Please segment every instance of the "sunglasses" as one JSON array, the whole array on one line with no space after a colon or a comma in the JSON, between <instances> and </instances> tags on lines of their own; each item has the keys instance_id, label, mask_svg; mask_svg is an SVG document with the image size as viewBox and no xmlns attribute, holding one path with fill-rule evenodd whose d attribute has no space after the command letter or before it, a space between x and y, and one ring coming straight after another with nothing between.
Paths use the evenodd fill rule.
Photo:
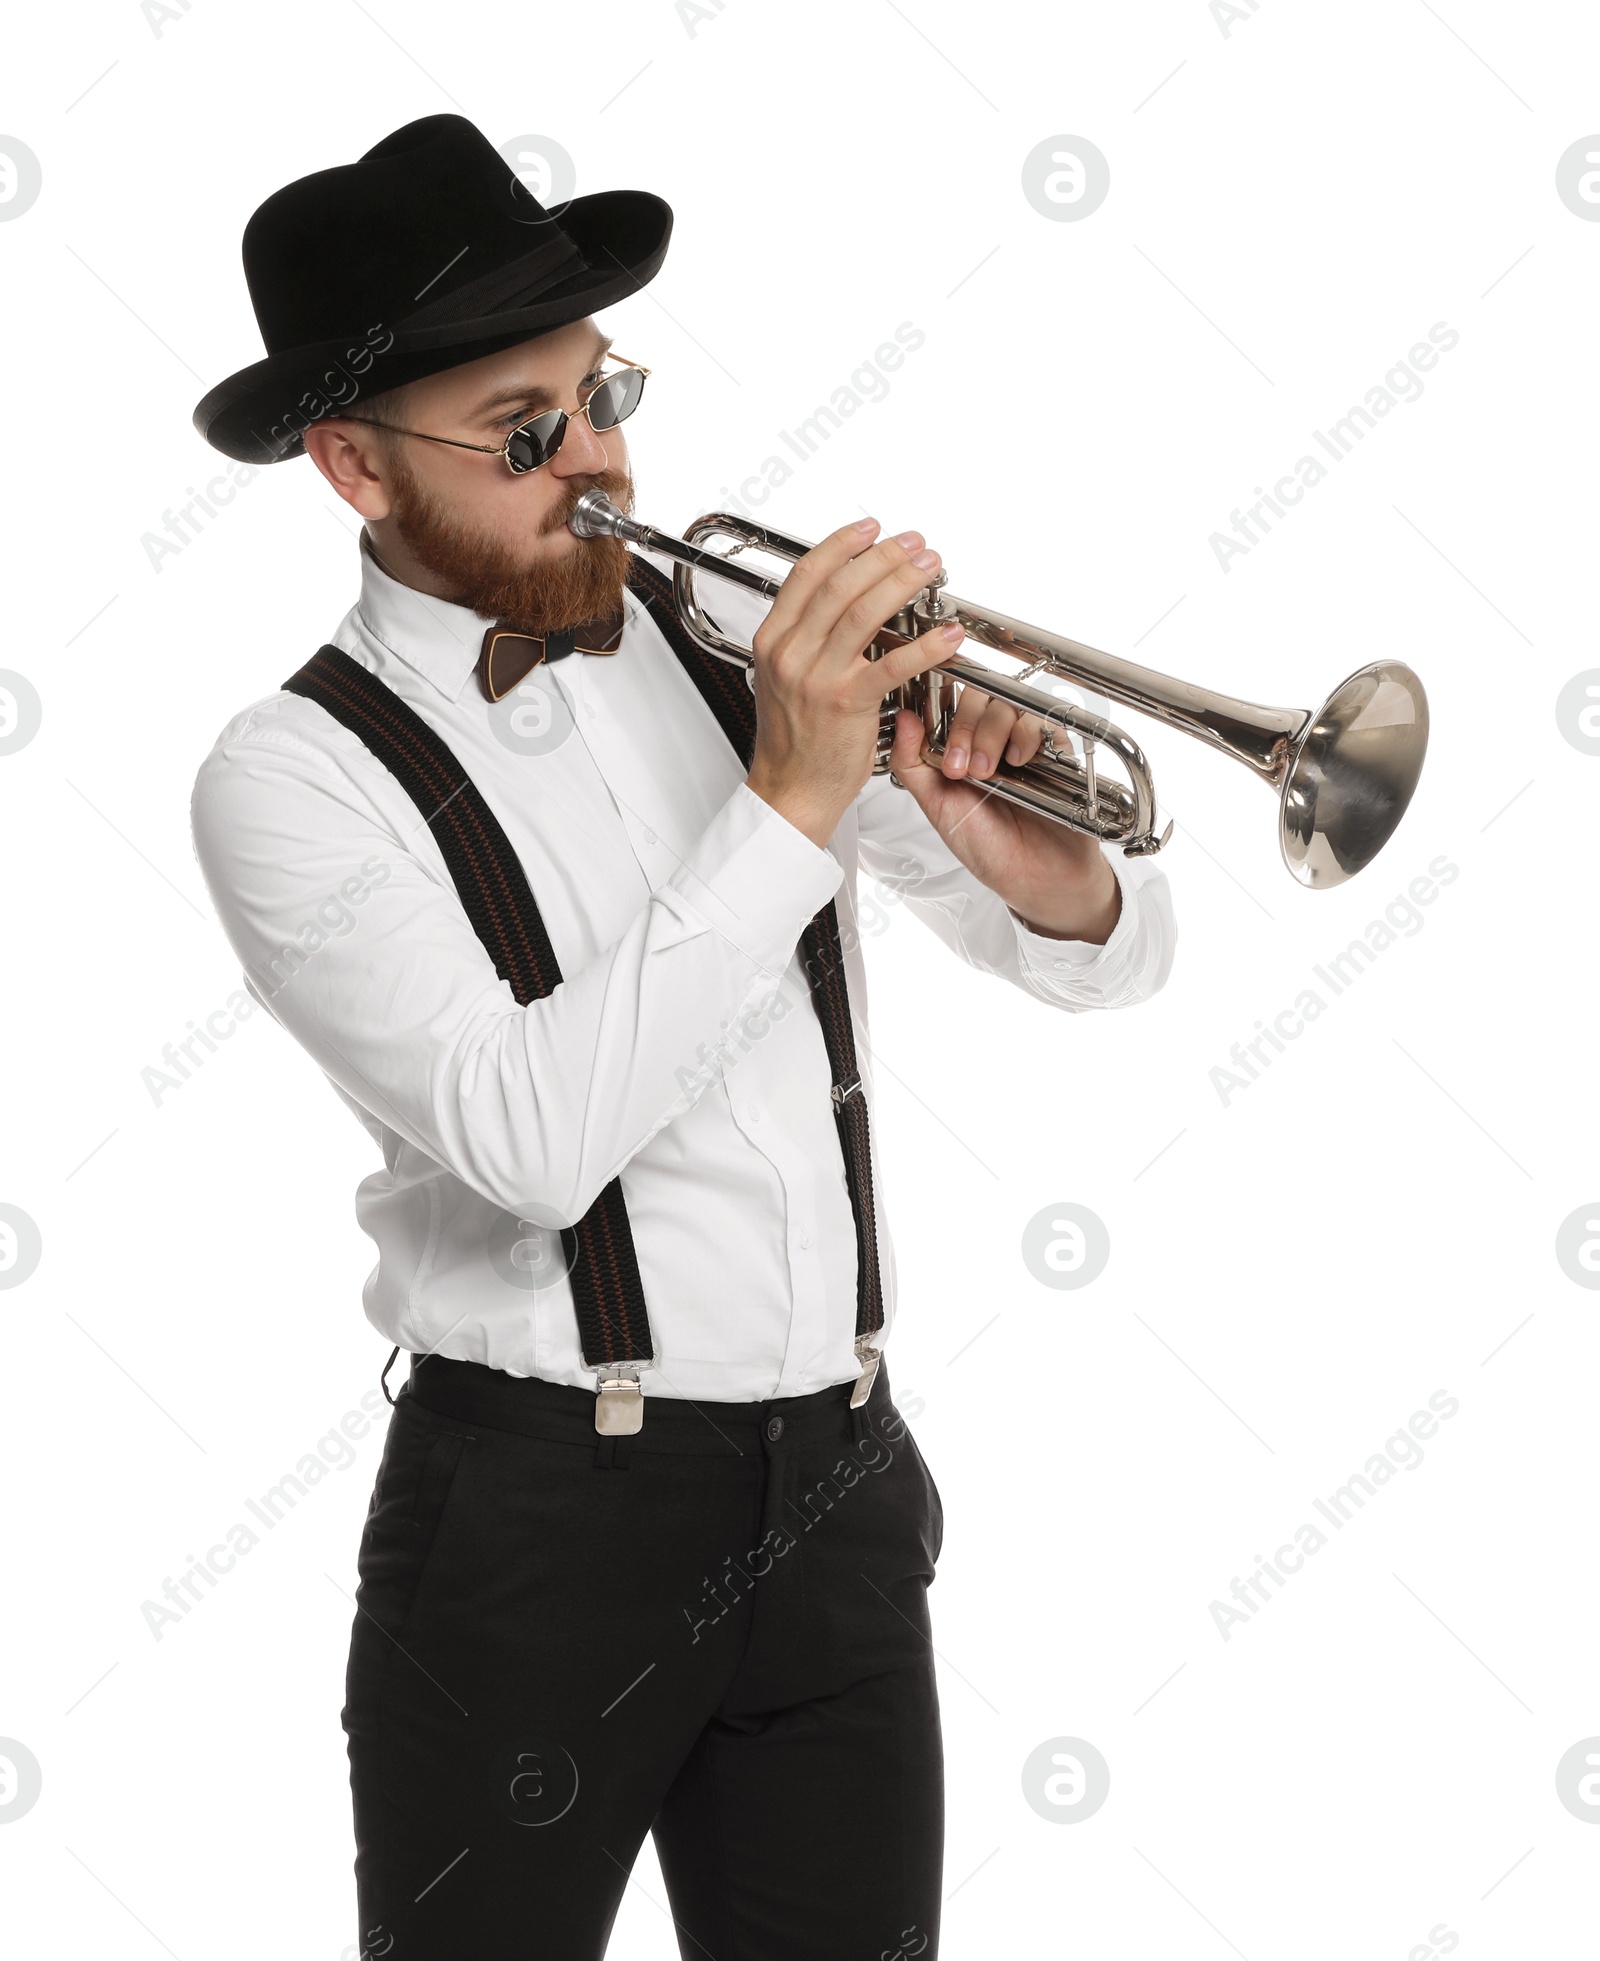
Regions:
<instances>
[{"instance_id":1,"label":"sunglasses","mask_svg":"<svg viewBox=\"0 0 1600 1961\"><path fill-rule=\"evenodd\" d=\"M526 474L548 463L560 449L571 418L566 410L554 409L539 413L510 432L500 446L479 445L377 422L370 424L400 434L502 457L512 474ZM600 434L615 427L636 410L650 369L630 363L599 381L576 413L587 420L592 431Z\"/></svg>"}]
</instances>

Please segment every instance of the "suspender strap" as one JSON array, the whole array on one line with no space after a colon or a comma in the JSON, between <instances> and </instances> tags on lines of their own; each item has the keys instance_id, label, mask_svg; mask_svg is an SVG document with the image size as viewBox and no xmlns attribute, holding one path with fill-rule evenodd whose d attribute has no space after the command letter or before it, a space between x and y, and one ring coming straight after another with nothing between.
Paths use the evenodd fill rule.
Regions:
<instances>
[{"instance_id":1,"label":"suspender strap","mask_svg":"<svg viewBox=\"0 0 1600 1961\"><path fill-rule=\"evenodd\" d=\"M530 886L508 837L451 750L421 716L359 662L332 646L325 646L283 686L316 702L362 741L400 782L433 832L469 920L519 1005L548 996L563 979ZM655 1351L620 1181L614 1178L575 1226L562 1230L585 1367L612 1372L616 1364L651 1362Z\"/></svg>"},{"instance_id":2,"label":"suspender strap","mask_svg":"<svg viewBox=\"0 0 1600 1961\"><path fill-rule=\"evenodd\" d=\"M519 1005L548 996L562 977L532 891L509 839L449 746L413 709L358 661L326 645L283 686L316 702L363 742L404 787L435 836L468 918ZM635 1372L656 1355L619 1178L613 1179L583 1218L563 1233L585 1367L602 1371L596 1427L618 1436L638 1429L642 1413ZM831 900L807 925L799 943L830 1066L832 1098L857 1240L856 1351L863 1364L851 1401L857 1408L867 1400L881 1353L873 1339L883 1324L867 1106L858 1070L836 905ZM703 652L688 636L678 618L670 581L635 554L628 580L700 693L741 762L748 767L754 752L757 715L744 669Z\"/></svg>"},{"instance_id":3,"label":"suspender strap","mask_svg":"<svg viewBox=\"0 0 1600 1961\"><path fill-rule=\"evenodd\" d=\"M856 1349L864 1364L855 1392L856 1404L864 1402L877 1367L878 1351L872 1339L884 1322L877 1250L868 1113L857 1064L836 904L831 900L809 922L801 938L804 963L831 1070L833 1102L856 1229L857 1249ZM634 554L628 581L705 700L741 762L748 768L754 754L757 714L745 668L705 652L691 640L678 618L669 578Z\"/></svg>"}]
</instances>

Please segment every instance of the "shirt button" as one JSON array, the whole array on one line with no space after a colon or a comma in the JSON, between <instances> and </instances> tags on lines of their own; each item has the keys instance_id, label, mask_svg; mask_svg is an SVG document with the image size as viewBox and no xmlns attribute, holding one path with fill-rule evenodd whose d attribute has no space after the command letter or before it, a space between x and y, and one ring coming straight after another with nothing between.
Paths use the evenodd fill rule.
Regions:
<instances>
[{"instance_id":1,"label":"shirt button","mask_svg":"<svg viewBox=\"0 0 1600 1961\"><path fill-rule=\"evenodd\" d=\"M811 1234L809 1228L801 1228L798 1235L798 1243L802 1249L808 1249L811 1243Z\"/></svg>"},{"instance_id":2,"label":"shirt button","mask_svg":"<svg viewBox=\"0 0 1600 1961\"><path fill-rule=\"evenodd\" d=\"M776 1442L781 1438L784 1428L784 1419L778 1415L774 1415L769 1418L765 1427L766 1438L771 1442Z\"/></svg>"}]
</instances>

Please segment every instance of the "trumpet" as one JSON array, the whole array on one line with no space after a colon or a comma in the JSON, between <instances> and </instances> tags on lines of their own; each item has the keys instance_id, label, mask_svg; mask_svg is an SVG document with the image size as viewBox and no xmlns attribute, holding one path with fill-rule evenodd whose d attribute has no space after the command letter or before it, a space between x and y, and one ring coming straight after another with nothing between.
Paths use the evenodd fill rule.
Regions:
<instances>
[{"instance_id":1,"label":"trumpet","mask_svg":"<svg viewBox=\"0 0 1600 1961\"><path fill-rule=\"evenodd\" d=\"M1159 831L1153 774L1137 741L1097 712L1048 690L1063 683L1122 703L1237 760L1279 793L1279 846L1289 872L1308 889L1336 887L1370 864L1399 825L1422 772L1429 726L1427 698L1417 673L1397 659L1372 662L1346 677L1317 710L1261 706L1168 676L947 592L943 570L883 628L867 651L871 658L954 619L965 628L964 649L972 644L1018 664L1012 672L957 654L885 695L874 771L887 772L897 709L910 708L925 725L924 761L941 757L959 692L968 685L1039 719L1047 731L1039 753L1022 765L1003 763L977 787L1135 856L1158 852L1171 836L1171 820ZM812 548L811 542L725 511L701 516L681 539L626 516L603 492L593 488L580 499L568 523L579 537L611 536L674 561L674 599L688 635L706 652L752 669L753 650L723 634L701 606L694 581L700 571L772 599L783 583L738 560L747 550L794 562ZM1116 760L1125 782L1101 774L1102 752Z\"/></svg>"}]
</instances>

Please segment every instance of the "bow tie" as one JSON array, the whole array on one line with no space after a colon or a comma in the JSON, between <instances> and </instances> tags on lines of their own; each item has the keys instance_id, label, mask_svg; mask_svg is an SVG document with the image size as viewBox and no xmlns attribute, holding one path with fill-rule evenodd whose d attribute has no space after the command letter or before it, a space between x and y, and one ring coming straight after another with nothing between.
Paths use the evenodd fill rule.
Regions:
<instances>
[{"instance_id":1,"label":"bow tie","mask_svg":"<svg viewBox=\"0 0 1600 1961\"><path fill-rule=\"evenodd\" d=\"M486 631L475 673L484 696L492 702L502 699L541 661L554 662L577 650L594 656L618 653L625 618L620 608L612 614L557 631L536 635L497 624Z\"/></svg>"}]
</instances>

